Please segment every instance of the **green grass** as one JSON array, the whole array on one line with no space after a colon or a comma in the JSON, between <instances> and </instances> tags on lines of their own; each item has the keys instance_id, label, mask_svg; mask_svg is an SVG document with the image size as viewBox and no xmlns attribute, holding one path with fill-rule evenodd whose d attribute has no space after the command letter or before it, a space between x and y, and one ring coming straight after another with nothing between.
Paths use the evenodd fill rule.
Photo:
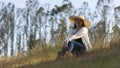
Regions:
<instances>
[{"instance_id":1,"label":"green grass","mask_svg":"<svg viewBox=\"0 0 120 68\"><path fill-rule=\"evenodd\" d=\"M80 57L77 58L73 56L69 55L61 59L58 59L56 60L57 53L60 49L62 47L58 46L53 47L49 46L51 47L46 47L38 48L40 47L35 48L27 53L28 54L27 56L22 54L18 55L20 56L15 57L3 58L1 62L0 60L0 68L120 68L120 48L118 47L111 47L113 48L106 47L108 48L92 49L94 50L88 53L86 53Z\"/></svg>"}]
</instances>

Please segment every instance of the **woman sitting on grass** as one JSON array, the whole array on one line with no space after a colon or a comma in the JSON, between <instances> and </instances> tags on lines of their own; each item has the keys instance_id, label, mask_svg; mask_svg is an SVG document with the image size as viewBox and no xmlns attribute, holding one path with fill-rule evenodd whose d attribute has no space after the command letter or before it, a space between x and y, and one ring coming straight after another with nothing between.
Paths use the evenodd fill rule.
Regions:
<instances>
[{"instance_id":1,"label":"woman sitting on grass","mask_svg":"<svg viewBox=\"0 0 120 68\"><path fill-rule=\"evenodd\" d=\"M64 55L62 56L66 55L66 52L69 52L67 53L71 52L75 49L76 49L78 50L76 50L74 51L79 51L78 52L82 50L86 51L87 52L91 51L92 46L91 46L88 35L88 27L90 26L90 22L87 20L85 20L83 16L72 16L69 18L70 22L74 25L74 28L70 29L67 37L64 41L63 46L63 47L60 53L62 54L60 55ZM78 49L77 48L80 48Z\"/></svg>"}]
</instances>

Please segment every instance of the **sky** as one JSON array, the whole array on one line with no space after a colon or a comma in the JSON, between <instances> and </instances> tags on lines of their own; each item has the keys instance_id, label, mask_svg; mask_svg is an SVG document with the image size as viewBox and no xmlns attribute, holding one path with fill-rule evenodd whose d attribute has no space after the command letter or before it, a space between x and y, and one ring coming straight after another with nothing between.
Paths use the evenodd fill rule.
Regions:
<instances>
[{"instance_id":1,"label":"sky","mask_svg":"<svg viewBox=\"0 0 120 68\"><path fill-rule=\"evenodd\" d=\"M81 5L79 4L82 4L83 1L88 1L89 4L90 4L92 5L88 5L91 7L89 8L94 9L96 4L97 0L91 0L93 1L89 0L70 0L73 4L73 6L77 8ZM9 1L10 2L14 3L16 7L20 8L24 8L25 6L25 1L27 0L0 0L0 3L2 1L6 3L6 5ZM59 5L58 6L62 5L62 0L37 0L41 3L40 4L44 5L46 3L51 3L50 7L51 5L51 8L54 7L55 4Z\"/></svg>"},{"instance_id":2,"label":"sky","mask_svg":"<svg viewBox=\"0 0 120 68\"><path fill-rule=\"evenodd\" d=\"M78 8L80 5L80 3L81 5L83 1L87 1L89 4L90 9L94 10L95 7L98 0L91 0L93 1L89 0L70 0L75 8ZM14 3L16 7L20 8L24 8L25 6L25 1L27 0L0 0L0 3L2 1L7 4L9 2L10 2ZM39 1L41 5L43 5L47 3L51 3L50 8L53 8L57 3L58 6L62 5L62 0L37 0ZM119 5L120 3L120 1L118 0L114 0L114 2L113 2L115 7Z\"/></svg>"}]
</instances>

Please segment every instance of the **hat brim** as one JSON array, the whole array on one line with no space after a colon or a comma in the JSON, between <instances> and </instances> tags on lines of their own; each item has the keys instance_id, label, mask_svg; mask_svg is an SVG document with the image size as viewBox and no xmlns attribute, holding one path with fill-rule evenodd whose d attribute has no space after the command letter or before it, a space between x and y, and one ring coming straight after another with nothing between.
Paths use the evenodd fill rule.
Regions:
<instances>
[{"instance_id":1,"label":"hat brim","mask_svg":"<svg viewBox=\"0 0 120 68\"><path fill-rule=\"evenodd\" d=\"M69 21L70 19L70 21L74 26L74 22L75 18L79 18L83 20L84 22L85 27L87 27L87 29L90 25L90 21L85 19L83 19L79 16L70 16Z\"/></svg>"}]
</instances>

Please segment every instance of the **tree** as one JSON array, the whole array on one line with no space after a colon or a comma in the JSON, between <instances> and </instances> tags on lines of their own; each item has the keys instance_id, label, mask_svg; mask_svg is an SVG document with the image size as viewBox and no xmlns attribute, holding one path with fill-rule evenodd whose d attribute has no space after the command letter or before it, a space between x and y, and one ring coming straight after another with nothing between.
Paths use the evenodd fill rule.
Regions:
<instances>
[{"instance_id":1,"label":"tree","mask_svg":"<svg viewBox=\"0 0 120 68\"><path fill-rule=\"evenodd\" d=\"M96 44L96 41L98 43L97 46L104 45L102 44L106 42L105 38L106 34L106 28L105 30L106 26L105 28L105 22L103 21L99 21L101 22L98 22L96 26L92 27L89 32L90 33L90 37L92 44ZM103 41L103 43L100 42Z\"/></svg>"},{"instance_id":2,"label":"tree","mask_svg":"<svg viewBox=\"0 0 120 68\"><path fill-rule=\"evenodd\" d=\"M38 11L39 2L36 0L32 1L34 0L27 0L26 3L26 8L27 6L26 10L27 9L26 13L27 12L26 20L27 24L26 27L27 29L25 30L29 33L25 33L27 34L27 38L29 38L29 40L26 41L31 41L29 42L34 41L36 40L36 36L38 27L37 22L37 18L36 11L37 13L38 14L37 10ZM27 46L31 48L31 44L30 46ZM27 44L29 44L28 42ZM32 34L32 37L31 36ZM32 41L31 39L32 38ZM34 48L34 45L33 46Z\"/></svg>"}]
</instances>

